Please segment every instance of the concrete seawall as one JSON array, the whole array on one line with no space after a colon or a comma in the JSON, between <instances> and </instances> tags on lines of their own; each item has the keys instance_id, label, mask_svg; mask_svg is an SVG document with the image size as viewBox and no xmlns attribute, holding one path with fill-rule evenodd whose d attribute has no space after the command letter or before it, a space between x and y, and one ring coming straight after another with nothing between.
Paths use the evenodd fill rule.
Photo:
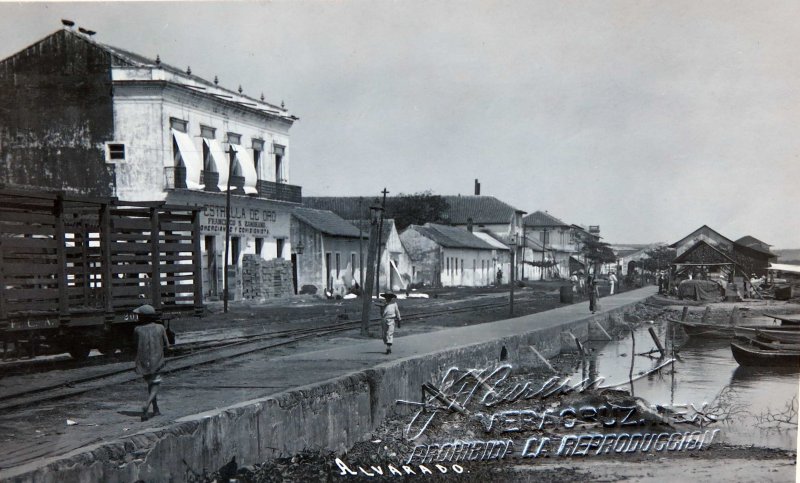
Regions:
<instances>
[{"instance_id":1,"label":"concrete seawall","mask_svg":"<svg viewBox=\"0 0 800 483\"><path fill-rule=\"evenodd\" d=\"M650 287L603 299L603 312L591 316L584 302L555 310L497 322L399 338L395 345L399 358L388 360L378 352L383 346L377 340L348 346L278 358L271 361L271 369L297 375L298 385L310 379L304 376L312 367L322 365L342 367L342 376L315 382L262 398L247 401L222 409L181 418L162 428L153 428L116 441L97 443L58 457L0 471L0 480L17 482L158 481L184 481L188 473L217 469L235 456L241 466L310 448L325 448L342 451L363 439L393 411L396 399L419 400L421 383L439 380L449 367L471 368L488 366L504 361L520 367L533 366L539 363L528 346L534 346L545 358L558 354L562 348L562 332L570 331L581 340L586 340L594 320L608 328L654 291Z\"/></svg>"}]
</instances>

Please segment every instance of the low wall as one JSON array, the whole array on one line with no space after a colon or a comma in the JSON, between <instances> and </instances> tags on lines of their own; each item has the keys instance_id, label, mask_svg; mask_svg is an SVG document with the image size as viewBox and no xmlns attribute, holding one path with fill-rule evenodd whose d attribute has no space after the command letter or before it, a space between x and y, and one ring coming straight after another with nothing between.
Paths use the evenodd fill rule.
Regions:
<instances>
[{"instance_id":1,"label":"low wall","mask_svg":"<svg viewBox=\"0 0 800 483\"><path fill-rule=\"evenodd\" d=\"M635 302L601 315L590 316L554 327L535 329L529 332L486 342L467 345L429 354L387 362L373 368L225 408L180 419L168 427L150 430L119 441L82 448L71 454L13 469L7 480L14 482L77 482L185 481L192 472L214 471L235 456L240 467L279 456L292 454L307 448L326 448L341 452L363 439L383 422L387 415L395 411L396 399L419 400L422 382L438 382L448 368L455 366L462 368L488 367L502 361L524 368L539 364L529 346L535 347L544 357L556 356L562 349L561 332L568 331L585 341L595 321L608 328L626 312L633 310Z\"/></svg>"}]
</instances>

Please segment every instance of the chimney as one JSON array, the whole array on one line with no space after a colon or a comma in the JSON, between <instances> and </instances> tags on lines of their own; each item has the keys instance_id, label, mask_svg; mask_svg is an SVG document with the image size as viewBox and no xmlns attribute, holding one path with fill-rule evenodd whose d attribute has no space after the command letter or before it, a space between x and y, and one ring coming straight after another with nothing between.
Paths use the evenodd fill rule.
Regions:
<instances>
[{"instance_id":1,"label":"chimney","mask_svg":"<svg viewBox=\"0 0 800 483\"><path fill-rule=\"evenodd\" d=\"M477 195L475 196L480 195L480 184L478 179L475 179L474 190L474 194Z\"/></svg>"},{"instance_id":2,"label":"chimney","mask_svg":"<svg viewBox=\"0 0 800 483\"><path fill-rule=\"evenodd\" d=\"M467 229L469 232L473 232L473 220L472 218L468 218L467 221Z\"/></svg>"}]
</instances>

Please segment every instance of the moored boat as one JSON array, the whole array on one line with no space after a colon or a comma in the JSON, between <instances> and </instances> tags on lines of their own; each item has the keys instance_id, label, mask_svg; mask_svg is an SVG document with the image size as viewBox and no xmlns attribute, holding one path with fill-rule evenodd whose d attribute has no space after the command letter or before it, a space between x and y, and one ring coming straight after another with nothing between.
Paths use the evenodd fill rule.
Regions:
<instances>
[{"instance_id":1,"label":"moored boat","mask_svg":"<svg viewBox=\"0 0 800 483\"><path fill-rule=\"evenodd\" d=\"M773 366L800 367L800 351L780 350L766 350L747 346L735 342L731 342L731 349L734 359L742 366Z\"/></svg>"},{"instance_id":2,"label":"moored boat","mask_svg":"<svg viewBox=\"0 0 800 483\"><path fill-rule=\"evenodd\" d=\"M768 341L759 340L758 338L750 338L748 340L750 344L758 348L766 350L779 350L800 351L800 344L790 344Z\"/></svg>"},{"instance_id":3,"label":"moored boat","mask_svg":"<svg viewBox=\"0 0 800 483\"><path fill-rule=\"evenodd\" d=\"M780 321L782 326L785 325L793 326L796 325L800 325L800 316L796 315L779 315L765 312L763 315L772 319Z\"/></svg>"},{"instance_id":4,"label":"moored boat","mask_svg":"<svg viewBox=\"0 0 800 483\"><path fill-rule=\"evenodd\" d=\"M800 330L784 330L794 326L790 326L786 327L783 327L779 330L775 329L756 329L756 336L761 339L785 344L800 344Z\"/></svg>"},{"instance_id":5,"label":"moored boat","mask_svg":"<svg viewBox=\"0 0 800 483\"><path fill-rule=\"evenodd\" d=\"M743 325L739 326L711 324L706 323L682 321L668 318L667 320L677 325L683 329L689 337L716 338L722 339L735 337L748 338L756 337L759 330L773 330L775 326L765 325ZM800 344L800 326L780 326L780 332L797 333L798 340Z\"/></svg>"}]
</instances>

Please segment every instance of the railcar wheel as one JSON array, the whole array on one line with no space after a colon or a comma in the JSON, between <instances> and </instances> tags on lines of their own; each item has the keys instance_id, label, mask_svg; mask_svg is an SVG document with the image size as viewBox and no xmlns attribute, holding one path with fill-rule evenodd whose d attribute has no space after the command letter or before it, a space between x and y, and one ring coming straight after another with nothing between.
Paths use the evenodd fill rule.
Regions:
<instances>
[{"instance_id":1,"label":"railcar wheel","mask_svg":"<svg viewBox=\"0 0 800 483\"><path fill-rule=\"evenodd\" d=\"M68 350L71 357L76 360L81 361L87 359L91 348L87 346L81 345L72 345Z\"/></svg>"}]
</instances>

